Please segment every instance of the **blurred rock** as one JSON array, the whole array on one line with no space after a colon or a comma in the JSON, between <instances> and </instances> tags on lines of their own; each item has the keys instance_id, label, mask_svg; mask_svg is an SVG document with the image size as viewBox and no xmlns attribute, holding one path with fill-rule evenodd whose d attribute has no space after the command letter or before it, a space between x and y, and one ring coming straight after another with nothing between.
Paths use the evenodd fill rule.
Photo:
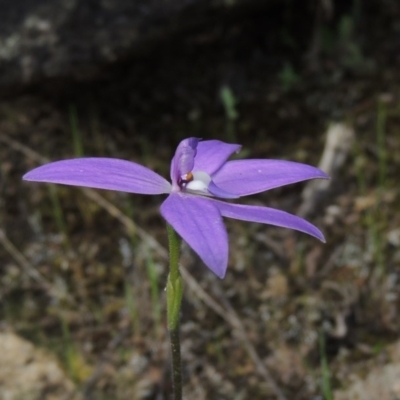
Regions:
<instances>
[{"instance_id":1,"label":"blurred rock","mask_svg":"<svg viewBox=\"0 0 400 400\"><path fill-rule=\"evenodd\" d=\"M132 55L141 50L146 51L150 45L165 39L176 33L194 32L216 17L214 12L230 12L240 7L268 3L275 0L137 0L133 1L121 0L101 0L97 1L81 0L15 0L11 2L7 0L0 0L1 19L0 30L0 87L33 83L45 78L71 76L82 79L95 76L101 64L114 62Z\"/></svg>"},{"instance_id":2,"label":"blurred rock","mask_svg":"<svg viewBox=\"0 0 400 400\"><path fill-rule=\"evenodd\" d=\"M286 386L292 386L300 385L304 381L307 374L306 368L302 359L302 356L298 350L299 349L292 348L284 343L276 343L270 355L267 360L267 364L271 370L275 372L276 376L278 376L281 383Z\"/></svg>"},{"instance_id":3,"label":"blurred rock","mask_svg":"<svg viewBox=\"0 0 400 400\"><path fill-rule=\"evenodd\" d=\"M31 343L10 332L1 332L0 337L0 400L61 400L65 399L74 400L79 400L80 396L74 396L74 385L66 376L54 358L40 349L35 348Z\"/></svg>"},{"instance_id":4,"label":"blurred rock","mask_svg":"<svg viewBox=\"0 0 400 400\"><path fill-rule=\"evenodd\" d=\"M335 391L334 400L391 400L400 399L400 342L388 347L387 351L390 361L385 366L378 360L373 360L365 366L361 367L359 371L355 371L347 377L351 382L346 389ZM365 371L369 372L365 375Z\"/></svg>"}]
</instances>

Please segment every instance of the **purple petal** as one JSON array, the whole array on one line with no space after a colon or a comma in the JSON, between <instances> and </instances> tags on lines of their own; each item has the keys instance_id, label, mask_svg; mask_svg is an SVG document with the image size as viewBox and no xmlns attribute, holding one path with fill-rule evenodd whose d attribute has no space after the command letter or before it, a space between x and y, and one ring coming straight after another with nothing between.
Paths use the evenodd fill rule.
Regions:
<instances>
[{"instance_id":1,"label":"purple petal","mask_svg":"<svg viewBox=\"0 0 400 400\"><path fill-rule=\"evenodd\" d=\"M109 158L78 158L76 159L64 160L50 163L36 168L24 175L23 179L29 181L45 182L112 190L142 194L155 194L170 193L171 189L171 184L162 177L148 168L132 162L124 160Z\"/></svg>"},{"instance_id":2,"label":"purple petal","mask_svg":"<svg viewBox=\"0 0 400 400\"><path fill-rule=\"evenodd\" d=\"M276 226L292 229L303 232L315 237L325 243L325 238L319 229L307 221L299 217L280 210L266 207L254 206L231 204L214 200L210 200L216 204L219 210L224 217L253 222L263 223Z\"/></svg>"},{"instance_id":3,"label":"purple petal","mask_svg":"<svg viewBox=\"0 0 400 400\"><path fill-rule=\"evenodd\" d=\"M177 185L180 177L188 173L193 171L194 163L194 159L196 155L198 143L200 139L191 137L193 138L188 138L181 141L176 149L175 154L171 162L171 179L173 184Z\"/></svg>"},{"instance_id":4,"label":"purple petal","mask_svg":"<svg viewBox=\"0 0 400 400\"><path fill-rule=\"evenodd\" d=\"M173 193L164 201L161 207L161 213L166 220L187 243L200 257L207 267L211 269L218 277L223 278L226 272L228 260L228 242L227 233L220 213L215 204L206 198L177 194Z\"/></svg>"},{"instance_id":5,"label":"purple petal","mask_svg":"<svg viewBox=\"0 0 400 400\"><path fill-rule=\"evenodd\" d=\"M238 152L241 148L241 146L236 144L228 144L218 140L208 140L199 142L197 148L197 154L194 161L194 171L202 171L207 172L210 176L217 171L226 161L233 153Z\"/></svg>"},{"instance_id":6,"label":"purple petal","mask_svg":"<svg viewBox=\"0 0 400 400\"><path fill-rule=\"evenodd\" d=\"M324 172L315 167L299 163L281 160L240 160L227 162L222 167L212 178L216 185L225 191L242 196L249 195L286 185L310 179L319 178L329 178Z\"/></svg>"}]
</instances>

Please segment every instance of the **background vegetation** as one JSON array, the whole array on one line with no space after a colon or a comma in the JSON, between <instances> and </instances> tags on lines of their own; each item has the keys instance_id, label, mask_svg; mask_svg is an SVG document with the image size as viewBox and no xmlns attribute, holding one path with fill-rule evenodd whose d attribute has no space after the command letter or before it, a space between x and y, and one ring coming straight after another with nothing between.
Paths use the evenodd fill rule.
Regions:
<instances>
[{"instance_id":1,"label":"background vegetation","mask_svg":"<svg viewBox=\"0 0 400 400\"><path fill-rule=\"evenodd\" d=\"M400 118L399 81L400 7L397 1L286 1L263 8L230 14L229 18L217 18L188 34L171 36L132 56L101 67L102 74L79 81L65 77L48 78L31 85L7 87L0 101L0 317L2 330L11 330L55 354L74 386L69 398L100 399L167 399L170 392L169 351L165 327L166 231L158 210L161 199L65 187L22 183L21 176L29 169L50 160L82 156L109 156L137 161L168 177L169 163L178 142L185 137L215 138L244 145L240 157L288 159L318 165L325 151L333 151L330 184L322 189L297 185L251 197L247 203L268 205L306 216L326 233L327 245L283 229L227 220L230 237L230 267L225 281L216 279L186 247L182 262L186 275L182 336L186 397L192 399L356 399L351 384L400 361L392 349L398 344L400 295L400 194L399 190ZM338 129L347 140L329 144L329 129ZM50 398L53 389L48 387L38 398Z\"/></svg>"}]
</instances>

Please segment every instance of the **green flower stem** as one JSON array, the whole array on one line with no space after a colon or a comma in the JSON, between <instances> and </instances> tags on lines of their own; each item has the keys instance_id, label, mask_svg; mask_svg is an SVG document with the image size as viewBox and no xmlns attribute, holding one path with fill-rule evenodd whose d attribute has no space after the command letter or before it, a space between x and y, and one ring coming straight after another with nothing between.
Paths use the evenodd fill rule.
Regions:
<instances>
[{"instance_id":1,"label":"green flower stem","mask_svg":"<svg viewBox=\"0 0 400 400\"><path fill-rule=\"evenodd\" d=\"M169 248L170 268L168 277L166 290L167 294L167 321L170 338L172 357L172 374L173 382L174 400L182 400L182 384L181 361L179 326L179 319L182 299L183 285L182 278L179 269L180 248L181 240L173 228L167 223L168 238L169 240Z\"/></svg>"},{"instance_id":2,"label":"green flower stem","mask_svg":"<svg viewBox=\"0 0 400 400\"><path fill-rule=\"evenodd\" d=\"M172 359L172 368L173 390L173 400L182 400L182 383L181 362L180 343L180 339L179 330L178 329L174 330L169 330L171 347Z\"/></svg>"}]
</instances>

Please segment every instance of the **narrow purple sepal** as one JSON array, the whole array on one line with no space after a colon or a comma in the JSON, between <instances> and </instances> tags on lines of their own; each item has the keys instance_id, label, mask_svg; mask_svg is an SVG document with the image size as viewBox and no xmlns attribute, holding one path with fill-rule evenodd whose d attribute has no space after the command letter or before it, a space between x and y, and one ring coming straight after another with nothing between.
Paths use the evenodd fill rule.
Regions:
<instances>
[{"instance_id":1,"label":"narrow purple sepal","mask_svg":"<svg viewBox=\"0 0 400 400\"><path fill-rule=\"evenodd\" d=\"M231 204L215 200L210 200L215 203L222 215L222 216L230 218L252 222L262 223L296 230L310 235L320 240L320 241L325 242L324 236L320 230L312 224L305 220L299 217L280 210L266 207L243 205Z\"/></svg>"},{"instance_id":2,"label":"narrow purple sepal","mask_svg":"<svg viewBox=\"0 0 400 400\"><path fill-rule=\"evenodd\" d=\"M160 209L163 216L182 238L199 256L208 268L212 270L218 277L223 278L226 272L228 260L228 239L226 229L219 211L215 203L205 198L172 193L163 203Z\"/></svg>"},{"instance_id":3,"label":"narrow purple sepal","mask_svg":"<svg viewBox=\"0 0 400 400\"><path fill-rule=\"evenodd\" d=\"M213 180L218 187L228 192L243 196L249 195L290 184L316 178L320 178L329 179L328 175L319 169L315 167L299 163L281 160L263 160L256 159L252 160L245 160L229 161L222 166L213 177Z\"/></svg>"},{"instance_id":4,"label":"narrow purple sepal","mask_svg":"<svg viewBox=\"0 0 400 400\"><path fill-rule=\"evenodd\" d=\"M153 195L167 193L171 193L171 184L162 177L153 171L141 165L129 161L110 158L78 158L53 162L34 169L23 176L24 180L31 181L53 183L94 188L120 191L141 194L149 194Z\"/></svg>"},{"instance_id":5,"label":"narrow purple sepal","mask_svg":"<svg viewBox=\"0 0 400 400\"><path fill-rule=\"evenodd\" d=\"M197 150L197 154L194 161L194 171L202 171L207 173L210 175L214 174L226 161L232 154L238 152L242 146L237 144L230 144L217 140L206 140L198 143Z\"/></svg>"}]
</instances>

